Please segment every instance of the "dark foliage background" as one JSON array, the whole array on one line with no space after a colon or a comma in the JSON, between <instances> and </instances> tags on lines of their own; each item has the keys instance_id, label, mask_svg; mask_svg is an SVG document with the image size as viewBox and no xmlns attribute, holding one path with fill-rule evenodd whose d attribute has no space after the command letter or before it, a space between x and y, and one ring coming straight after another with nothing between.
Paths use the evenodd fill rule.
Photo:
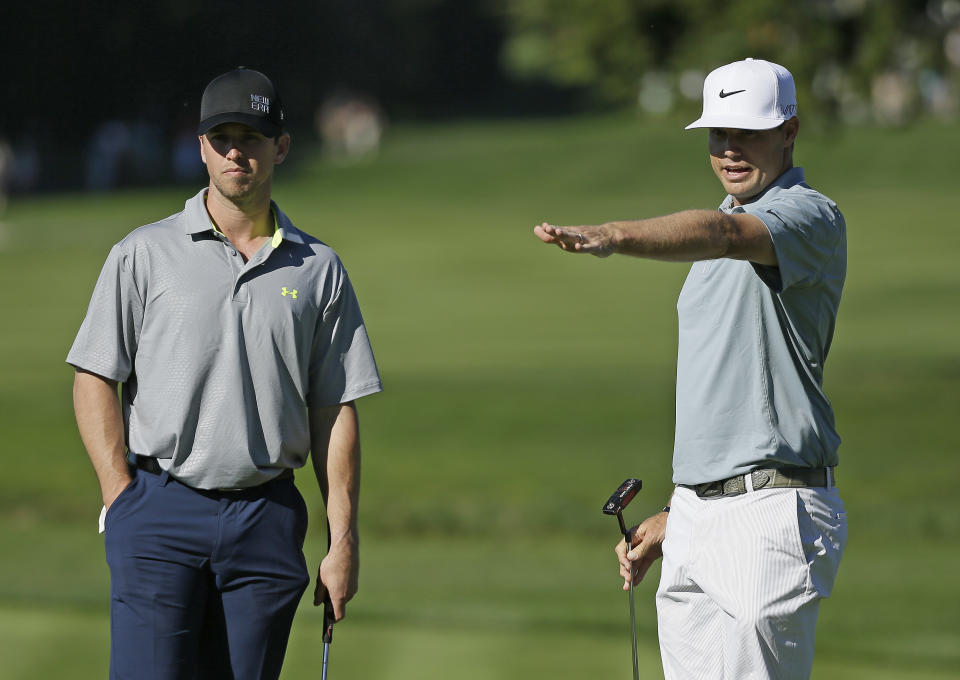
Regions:
<instances>
[{"instance_id":1,"label":"dark foliage background","mask_svg":"<svg viewBox=\"0 0 960 680\"><path fill-rule=\"evenodd\" d=\"M265 2L250 0L157 0L149 2L38 0L5 4L0 14L4 104L0 109L0 139L10 143L20 171L7 181L14 191L81 187L89 176L94 136L107 120L129 124L137 157L120 183L151 183L171 177L166 147L195 124L202 87L215 75L240 65L262 70L278 82L293 131L312 133L314 112L324 100L339 92L359 93L376 101L389 121L435 120L440 118L567 114L574 111L631 108L650 116L697 109L702 76L717 65L750 55L787 64L797 78L806 125L879 123L901 127L926 114L953 120L957 116L960 81L960 2L956 0L811 0L797 3L763 0L589 0L330 0ZM25 158L37 166L24 171ZM112 135L100 132L101 145Z\"/></svg>"}]
</instances>

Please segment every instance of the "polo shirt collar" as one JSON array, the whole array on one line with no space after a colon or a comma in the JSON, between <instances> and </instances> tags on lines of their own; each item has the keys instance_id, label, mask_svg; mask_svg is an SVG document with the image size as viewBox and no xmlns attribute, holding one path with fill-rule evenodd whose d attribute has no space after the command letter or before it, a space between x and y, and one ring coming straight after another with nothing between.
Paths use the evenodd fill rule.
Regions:
<instances>
[{"instance_id":1,"label":"polo shirt collar","mask_svg":"<svg viewBox=\"0 0 960 680\"><path fill-rule=\"evenodd\" d=\"M769 195L774 195L780 191L804 183L805 179L803 167L792 167L783 173L778 177L762 192L755 198L746 205L753 205L765 201ZM734 209L734 196L728 195L721 205L721 209Z\"/></svg>"},{"instance_id":2,"label":"polo shirt collar","mask_svg":"<svg viewBox=\"0 0 960 680\"><path fill-rule=\"evenodd\" d=\"M214 231L214 225L205 207L205 197L208 189L204 188L194 196L187 200L185 204L184 215L186 219L185 230L188 235ZM275 217L276 229L272 246L277 247L280 241L285 240L300 244L305 242L303 234L294 226L290 220L279 208L275 202L271 201L271 207Z\"/></svg>"},{"instance_id":3,"label":"polo shirt collar","mask_svg":"<svg viewBox=\"0 0 960 680\"><path fill-rule=\"evenodd\" d=\"M275 216L277 229L276 233L280 234L282 239L288 241L299 244L304 244L305 242L303 233L293 225L289 218L281 211L275 202L271 201L271 205Z\"/></svg>"}]
</instances>

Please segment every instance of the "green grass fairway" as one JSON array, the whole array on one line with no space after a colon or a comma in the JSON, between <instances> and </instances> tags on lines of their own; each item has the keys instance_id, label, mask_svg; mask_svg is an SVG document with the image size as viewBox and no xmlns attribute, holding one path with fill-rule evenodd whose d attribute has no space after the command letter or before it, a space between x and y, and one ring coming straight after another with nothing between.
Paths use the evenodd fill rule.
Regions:
<instances>
[{"instance_id":1,"label":"green grass fairway","mask_svg":"<svg viewBox=\"0 0 960 680\"><path fill-rule=\"evenodd\" d=\"M294 168L281 168L276 199L297 224L338 249L355 283L385 380L385 393L360 401L364 451L361 590L335 635L330 672L339 678L512 680L630 676L629 618L612 551L617 523L599 511L608 494L627 476L642 476L645 488L626 512L631 521L658 509L669 495L676 342L675 302L688 267L620 258L576 258L539 244L530 230L539 221L574 224L715 206L723 196L707 165L705 133L683 133L681 121L651 123L614 116L545 121L485 122L396 127L377 161L347 168L313 161L308 141L294 139ZM811 183L838 201L849 222L849 273L826 380L842 437L840 480L850 518L850 540L834 596L823 605L814 677L823 680L947 679L960 669L960 511L955 424L958 415L960 244L954 197L959 170L951 126L930 123L902 131L857 129L827 137L801 137L796 156ZM178 211L193 189L166 189L99 195L57 195L14 201L0 218L0 409L4 474L0 482L0 674L6 680L103 678L108 659L107 572L96 527L99 491L72 421L71 372L64 362L107 250L134 227ZM294 627L284 678L319 677L321 615L305 601ZM660 677L652 596L657 570L637 590L642 677ZM314 569L325 544L316 484L303 474L299 484L318 511L308 538L308 556Z\"/></svg>"}]
</instances>

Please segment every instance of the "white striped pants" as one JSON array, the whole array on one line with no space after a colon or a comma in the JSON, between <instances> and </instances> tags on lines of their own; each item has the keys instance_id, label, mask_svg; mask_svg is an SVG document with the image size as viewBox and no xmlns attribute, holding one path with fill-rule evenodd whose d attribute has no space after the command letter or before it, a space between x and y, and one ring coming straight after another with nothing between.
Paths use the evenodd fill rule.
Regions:
<instances>
[{"instance_id":1,"label":"white striped pants","mask_svg":"<svg viewBox=\"0 0 960 680\"><path fill-rule=\"evenodd\" d=\"M667 526L660 585L657 594L658 628L665 680L721 679L726 680L766 679L789 680L809 678L813 660L816 619L820 600L831 593L847 534L845 509L836 488L783 488L750 491L741 495L707 500L698 498L691 489L676 487Z\"/></svg>"}]
</instances>

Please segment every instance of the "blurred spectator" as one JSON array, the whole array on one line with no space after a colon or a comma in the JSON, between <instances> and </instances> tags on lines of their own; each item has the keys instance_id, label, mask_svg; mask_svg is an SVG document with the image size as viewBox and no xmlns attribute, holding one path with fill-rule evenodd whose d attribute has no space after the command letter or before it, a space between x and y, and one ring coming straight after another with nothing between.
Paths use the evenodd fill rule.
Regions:
<instances>
[{"instance_id":1,"label":"blurred spectator","mask_svg":"<svg viewBox=\"0 0 960 680\"><path fill-rule=\"evenodd\" d=\"M936 116L946 119L951 119L957 113L958 105L956 91L950 82L940 73L932 69L925 69L919 72L918 85L925 109Z\"/></svg>"},{"instance_id":2,"label":"blurred spectator","mask_svg":"<svg viewBox=\"0 0 960 680\"><path fill-rule=\"evenodd\" d=\"M912 117L915 95L913 83L900 72L889 71L874 76L872 83L872 97L874 114L879 122L886 125L903 125Z\"/></svg>"},{"instance_id":3,"label":"blurred spectator","mask_svg":"<svg viewBox=\"0 0 960 680\"><path fill-rule=\"evenodd\" d=\"M8 142L4 139L0 137L0 217L4 213L7 201L7 190L9 178L11 174L11 169L13 165L13 152Z\"/></svg>"},{"instance_id":4,"label":"blurred spectator","mask_svg":"<svg viewBox=\"0 0 960 680\"><path fill-rule=\"evenodd\" d=\"M40 179L40 170L41 164L40 155L35 137L31 134L27 134L19 139L15 144L12 153L12 167L9 171L9 186L12 192L23 193L30 192L38 188Z\"/></svg>"},{"instance_id":5,"label":"blurred spectator","mask_svg":"<svg viewBox=\"0 0 960 680\"><path fill-rule=\"evenodd\" d=\"M87 151L85 176L86 180L86 188L94 190L108 190L114 188L119 180L121 167L125 156L130 153L131 143L131 135L129 127L125 122L117 120L112 120L101 123L94 133Z\"/></svg>"},{"instance_id":6,"label":"blurred spectator","mask_svg":"<svg viewBox=\"0 0 960 680\"><path fill-rule=\"evenodd\" d=\"M647 71L641 79L638 97L638 103L643 111L654 114L664 114L671 110L674 104L674 93L671 74L664 71Z\"/></svg>"},{"instance_id":7,"label":"blurred spectator","mask_svg":"<svg viewBox=\"0 0 960 680\"><path fill-rule=\"evenodd\" d=\"M165 147L167 140L159 124L153 121L148 114L136 119L129 128L130 134L130 144L129 153L121 158L121 181L129 178L141 184L154 184L169 178Z\"/></svg>"},{"instance_id":8,"label":"blurred spectator","mask_svg":"<svg viewBox=\"0 0 960 680\"><path fill-rule=\"evenodd\" d=\"M164 150L165 140L161 127L147 116L142 116L131 122L116 120L108 120L99 125L92 136L87 150L85 179L87 188L93 190L110 190L122 185L145 184L154 184L169 178L169 170Z\"/></svg>"},{"instance_id":9,"label":"blurred spectator","mask_svg":"<svg viewBox=\"0 0 960 680\"><path fill-rule=\"evenodd\" d=\"M324 153L336 159L350 161L377 155L385 126L385 117L379 105L370 97L345 93L340 93L329 98L319 107L315 115L315 125L317 133L322 141Z\"/></svg>"},{"instance_id":10,"label":"blurred spectator","mask_svg":"<svg viewBox=\"0 0 960 680\"><path fill-rule=\"evenodd\" d=\"M192 183L203 177L205 173L204 167L200 154L200 146L195 124L186 123L181 125L175 136L172 147L172 165L174 180L180 184Z\"/></svg>"},{"instance_id":11,"label":"blurred spectator","mask_svg":"<svg viewBox=\"0 0 960 680\"><path fill-rule=\"evenodd\" d=\"M960 25L949 33L944 39L944 53L949 62L956 67L960 67Z\"/></svg>"}]
</instances>

